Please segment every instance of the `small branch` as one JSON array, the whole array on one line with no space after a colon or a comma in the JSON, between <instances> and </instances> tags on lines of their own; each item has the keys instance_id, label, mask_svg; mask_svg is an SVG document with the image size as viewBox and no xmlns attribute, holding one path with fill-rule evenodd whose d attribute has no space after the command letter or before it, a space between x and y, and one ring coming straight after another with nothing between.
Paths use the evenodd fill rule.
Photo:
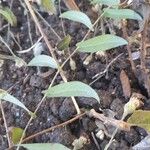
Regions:
<instances>
[{"instance_id":1,"label":"small branch","mask_svg":"<svg viewBox=\"0 0 150 150\"><path fill-rule=\"evenodd\" d=\"M105 70L97 74L93 77L94 78L92 79L97 78L88 85L91 85L101 78L103 75L104 77L104 74L108 72L109 68L117 59L123 55L123 53L120 54L116 57L106 66Z\"/></svg>"},{"instance_id":2,"label":"small branch","mask_svg":"<svg viewBox=\"0 0 150 150\"><path fill-rule=\"evenodd\" d=\"M142 32L141 41L141 50L140 48L141 54L141 69L144 69L144 72L146 68L145 64L146 50L146 36L147 32L146 34L147 30L148 22L147 20L144 25L144 28Z\"/></svg>"},{"instance_id":3,"label":"small branch","mask_svg":"<svg viewBox=\"0 0 150 150\"><path fill-rule=\"evenodd\" d=\"M9 135L8 128L6 120L4 111L3 106L1 100L0 101L0 107L2 114L5 128L6 132L6 134L8 142L9 147L11 147L11 141Z\"/></svg>"},{"instance_id":4,"label":"small branch","mask_svg":"<svg viewBox=\"0 0 150 150\"><path fill-rule=\"evenodd\" d=\"M89 113L89 116L92 117L93 117L100 120L100 121L104 122L104 124L112 125L113 126L117 127L117 128L122 130L129 131L130 129L130 124L127 123L121 120L117 120L112 118L107 117L102 114L98 113L93 109L91 109Z\"/></svg>"},{"instance_id":5,"label":"small branch","mask_svg":"<svg viewBox=\"0 0 150 150\"><path fill-rule=\"evenodd\" d=\"M126 40L128 40L129 43L128 42L127 49L128 53L130 62L131 63L131 67L134 73L135 73L136 68L134 62L132 58L132 53L130 47L130 41L128 39L127 29L126 26L126 22L124 21L122 21L122 27L123 35Z\"/></svg>"},{"instance_id":6,"label":"small branch","mask_svg":"<svg viewBox=\"0 0 150 150\"><path fill-rule=\"evenodd\" d=\"M69 120L58 125L56 125L54 126L39 132L34 134L30 136L25 138L26 139L23 139L22 143L26 142L36 137L45 133L47 133L54 130L54 129L65 126L77 120L78 119L79 119L85 115L87 113L83 113L81 114L80 114Z\"/></svg>"}]
</instances>

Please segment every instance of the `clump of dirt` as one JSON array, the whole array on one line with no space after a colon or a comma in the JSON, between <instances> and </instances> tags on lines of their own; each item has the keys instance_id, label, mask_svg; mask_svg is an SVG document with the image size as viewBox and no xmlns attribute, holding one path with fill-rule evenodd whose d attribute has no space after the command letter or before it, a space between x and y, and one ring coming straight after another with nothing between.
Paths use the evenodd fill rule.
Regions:
<instances>
[{"instance_id":1,"label":"clump of dirt","mask_svg":"<svg viewBox=\"0 0 150 150\"><path fill-rule=\"evenodd\" d=\"M123 112L123 106L127 100L123 96L121 84L119 79L120 71L124 68L127 72L131 72L130 64L127 55L127 51L125 47L119 48L107 52L107 60L111 60L121 53L124 53L117 61L112 64L108 71L107 76L105 75L95 82L92 86L97 92L101 99L100 105L96 100L89 98L77 98L77 102L80 108L86 110L93 108L100 112L99 108L104 109L110 109L116 113L116 118L120 119ZM13 61L5 61L1 68L3 72L0 78L0 85L1 89L7 90L24 104L29 110L34 111L36 107L41 100L43 95L41 94L42 90L47 89L56 71L54 71L46 78L37 75L37 72L36 68L17 68ZM76 115L76 111L70 98L48 98L41 106L37 113L37 117L32 122L28 128L26 135L28 136L43 130L59 124L72 118ZM59 128L30 140L29 142L40 143L52 142L61 143L69 147L72 147L72 143L75 139L79 138L81 134L85 133L88 137L90 142L82 148L85 150L96 150L97 148L90 132L96 133L96 126L94 120L84 115L84 117L64 127ZM76 52L78 53L72 57L77 66L77 70L72 71L68 63L65 65L64 70L69 81L78 80L90 84L93 80L93 76L101 72L106 68L107 64L106 60L98 59L94 56L89 65L83 65L83 58L84 54ZM40 36L32 19L27 20L27 16L24 14L24 10L19 1L13 1L12 10L16 15L18 22L17 27L11 27L10 30L13 33L14 37L18 39L22 49L27 49L32 45L29 38L28 27L28 21L30 22L31 28L31 35L34 44ZM29 119L29 115L25 111L18 107L7 102L3 102L4 109L8 127L16 127L25 128L26 125ZM119 132L117 135L115 140L109 148L113 150L120 149L127 150L133 145L139 142L146 134L144 130L139 131L134 128L129 132ZM77 23L64 20L64 26L67 34L71 35L73 37L70 50L73 51L77 42L81 41L87 31L85 27ZM63 38L63 34L60 20L58 16L49 16L47 13L39 12L43 17L59 35ZM16 52L20 49L10 36L7 42L9 43L12 50L20 57L28 63L34 56L32 51L23 54L19 54ZM0 150L3 150L8 148L7 140L5 134L4 122L1 118L2 116L0 113ZM42 21L40 22L49 39L53 46L57 46L58 40L50 29L44 25ZM87 1L83 0L78 2L83 12L90 14L88 11L91 7ZM105 136L104 140L96 139L101 149L103 149L110 139ZM6 28L0 32L1 35L6 41L7 37L7 28ZM8 54L9 53L3 44L1 47L1 53ZM59 84L62 80L59 74L56 79L55 84ZM66 59L66 56L58 56L60 60ZM9 6L9 0L4 4ZM47 47L44 53L48 53ZM3 26L7 23L3 22ZM132 78L132 74L128 75ZM100 30L97 34L101 33Z\"/></svg>"}]
</instances>

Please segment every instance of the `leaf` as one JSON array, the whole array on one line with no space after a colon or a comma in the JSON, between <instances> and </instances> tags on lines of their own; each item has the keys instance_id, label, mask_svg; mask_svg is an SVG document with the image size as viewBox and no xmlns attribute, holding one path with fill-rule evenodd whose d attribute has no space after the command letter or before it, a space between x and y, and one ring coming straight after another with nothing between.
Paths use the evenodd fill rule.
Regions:
<instances>
[{"instance_id":1,"label":"leaf","mask_svg":"<svg viewBox=\"0 0 150 150\"><path fill-rule=\"evenodd\" d=\"M77 43L76 45L79 49L79 51L84 52L88 52L92 53L100 51L105 51L119 46L126 45L129 43L124 39L120 37L113 35L109 34L105 34L105 35L98 36L87 40L82 42Z\"/></svg>"},{"instance_id":2,"label":"leaf","mask_svg":"<svg viewBox=\"0 0 150 150\"><path fill-rule=\"evenodd\" d=\"M133 126L138 126L145 129L149 132L150 132L150 111L136 110L127 121L129 123Z\"/></svg>"},{"instance_id":3,"label":"leaf","mask_svg":"<svg viewBox=\"0 0 150 150\"><path fill-rule=\"evenodd\" d=\"M20 140L22 136L23 132L23 129L16 127L10 127L9 131L11 139L13 143L13 144L17 144Z\"/></svg>"},{"instance_id":4,"label":"leaf","mask_svg":"<svg viewBox=\"0 0 150 150\"><path fill-rule=\"evenodd\" d=\"M0 13L8 22L9 23L13 26L16 26L17 25L17 21L16 17L11 10L7 7L2 7L4 8L0 7Z\"/></svg>"},{"instance_id":5,"label":"leaf","mask_svg":"<svg viewBox=\"0 0 150 150\"><path fill-rule=\"evenodd\" d=\"M131 94L131 88L129 79L125 71L123 69L120 74L120 79L123 91L123 93L125 97L125 98L129 98Z\"/></svg>"},{"instance_id":6,"label":"leaf","mask_svg":"<svg viewBox=\"0 0 150 150\"><path fill-rule=\"evenodd\" d=\"M112 8L108 9L102 9L105 11L104 16L107 17L108 17L119 20L122 19L131 19L138 20L142 20L142 18L139 14L134 11L130 9L115 9Z\"/></svg>"},{"instance_id":7,"label":"leaf","mask_svg":"<svg viewBox=\"0 0 150 150\"><path fill-rule=\"evenodd\" d=\"M28 64L28 66L38 66L45 67L58 68L58 66L55 60L51 57L47 55L37 55L39 56L35 56Z\"/></svg>"},{"instance_id":8,"label":"leaf","mask_svg":"<svg viewBox=\"0 0 150 150\"><path fill-rule=\"evenodd\" d=\"M66 6L71 10L75 10L79 11L79 9L75 1L73 0L63 0Z\"/></svg>"},{"instance_id":9,"label":"leaf","mask_svg":"<svg viewBox=\"0 0 150 150\"><path fill-rule=\"evenodd\" d=\"M66 12L65 12L60 15L61 18L64 18L74 21L81 23L88 27L90 30L94 31L93 26L89 17L84 13L79 11L71 10Z\"/></svg>"},{"instance_id":10,"label":"leaf","mask_svg":"<svg viewBox=\"0 0 150 150\"><path fill-rule=\"evenodd\" d=\"M10 102L18 106L19 106L24 109L31 115L31 112L27 109L29 108L26 108L24 104L19 101L18 99L11 95L7 93L7 91L0 89L0 101L2 99L6 101Z\"/></svg>"},{"instance_id":11,"label":"leaf","mask_svg":"<svg viewBox=\"0 0 150 150\"><path fill-rule=\"evenodd\" d=\"M41 143L38 143L34 144L23 144L19 145L21 146L28 149L29 150L70 150L70 149L66 147L61 144L55 143L43 143L45 144Z\"/></svg>"},{"instance_id":12,"label":"leaf","mask_svg":"<svg viewBox=\"0 0 150 150\"><path fill-rule=\"evenodd\" d=\"M91 87L84 83L77 81L70 81L72 82L63 83L52 87L45 91L42 92L45 93L47 97L65 97L78 96L83 97L81 96L86 97L91 97L95 98L99 103L100 100L98 95Z\"/></svg>"},{"instance_id":13,"label":"leaf","mask_svg":"<svg viewBox=\"0 0 150 150\"><path fill-rule=\"evenodd\" d=\"M58 48L58 50L63 50L69 47L70 41L71 43L71 36L69 35L67 35L63 40L59 42L57 46Z\"/></svg>"},{"instance_id":14,"label":"leaf","mask_svg":"<svg viewBox=\"0 0 150 150\"><path fill-rule=\"evenodd\" d=\"M132 147L132 150L147 150L150 148L148 148L150 144L150 134L147 135L147 136L138 143Z\"/></svg>"},{"instance_id":15,"label":"leaf","mask_svg":"<svg viewBox=\"0 0 150 150\"><path fill-rule=\"evenodd\" d=\"M18 67L26 66L27 65L25 61L22 59L16 56L13 56L0 54L0 59L6 60L4 59L6 59L10 60L15 61L15 65Z\"/></svg>"},{"instance_id":16,"label":"leaf","mask_svg":"<svg viewBox=\"0 0 150 150\"><path fill-rule=\"evenodd\" d=\"M19 68L23 66L26 66L27 65L25 61L22 59L16 56L14 58L15 62L15 66L17 66Z\"/></svg>"},{"instance_id":17,"label":"leaf","mask_svg":"<svg viewBox=\"0 0 150 150\"><path fill-rule=\"evenodd\" d=\"M41 0L41 4L43 8L44 8L46 12L51 12L52 14L56 14L56 9L54 4L54 0Z\"/></svg>"},{"instance_id":18,"label":"leaf","mask_svg":"<svg viewBox=\"0 0 150 150\"><path fill-rule=\"evenodd\" d=\"M92 0L92 4L101 4L109 6L116 6L120 4L120 0Z\"/></svg>"}]
</instances>

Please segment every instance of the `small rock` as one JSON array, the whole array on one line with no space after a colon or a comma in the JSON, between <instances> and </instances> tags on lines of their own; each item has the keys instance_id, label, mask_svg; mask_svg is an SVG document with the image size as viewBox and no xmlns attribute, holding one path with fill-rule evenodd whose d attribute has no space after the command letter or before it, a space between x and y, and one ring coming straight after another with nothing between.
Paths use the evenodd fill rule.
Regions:
<instances>
[{"instance_id":1,"label":"small rock","mask_svg":"<svg viewBox=\"0 0 150 150\"><path fill-rule=\"evenodd\" d=\"M116 98L116 100L115 98L111 104L110 109L115 112L116 112L117 115L116 116L119 120L122 116L123 112L123 108L124 106L122 102L119 98Z\"/></svg>"},{"instance_id":2,"label":"small rock","mask_svg":"<svg viewBox=\"0 0 150 150\"><path fill-rule=\"evenodd\" d=\"M59 116L61 119L61 120L65 121L73 117L73 115L77 114L76 113L76 110L73 103L71 99L67 98L63 101L63 102L59 109Z\"/></svg>"},{"instance_id":3,"label":"small rock","mask_svg":"<svg viewBox=\"0 0 150 150\"><path fill-rule=\"evenodd\" d=\"M127 142L131 145L135 145L134 144L139 142L140 140L139 136L138 138L138 134L132 127L130 131L131 132L126 132L124 137Z\"/></svg>"},{"instance_id":4,"label":"small rock","mask_svg":"<svg viewBox=\"0 0 150 150\"><path fill-rule=\"evenodd\" d=\"M92 77L101 72L104 70L104 65L99 62L95 62L87 66L86 67L86 78L91 79L92 79Z\"/></svg>"},{"instance_id":5,"label":"small rock","mask_svg":"<svg viewBox=\"0 0 150 150\"><path fill-rule=\"evenodd\" d=\"M49 108L52 112L54 115L58 116L59 114L59 107L62 105L63 99L59 98L60 99L57 98L55 98L51 100L50 103Z\"/></svg>"},{"instance_id":6,"label":"small rock","mask_svg":"<svg viewBox=\"0 0 150 150\"><path fill-rule=\"evenodd\" d=\"M70 131L70 130L65 127L63 128L58 128L54 130L54 131L49 134L49 136L50 140L48 141L56 143L60 143L67 146L71 144L73 143L71 142L73 142L75 138Z\"/></svg>"},{"instance_id":7,"label":"small rock","mask_svg":"<svg viewBox=\"0 0 150 150\"><path fill-rule=\"evenodd\" d=\"M44 79L43 79L37 75L32 75L30 79L30 85L33 87L44 87L45 84Z\"/></svg>"},{"instance_id":8,"label":"small rock","mask_svg":"<svg viewBox=\"0 0 150 150\"><path fill-rule=\"evenodd\" d=\"M110 92L103 90L99 90L98 92L100 96L102 108L109 108L112 101L112 98Z\"/></svg>"},{"instance_id":9,"label":"small rock","mask_svg":"<svg viewBox=\"0 0 150 150\"><path fill-rule=\"evenodd\" d=\"M99 105L98 101L92 98L80 97L76 99L79 106L79 107L84 108L82 107L87 108L91 108L98 109L100 105Z\"/></svg>"}]
</instances>

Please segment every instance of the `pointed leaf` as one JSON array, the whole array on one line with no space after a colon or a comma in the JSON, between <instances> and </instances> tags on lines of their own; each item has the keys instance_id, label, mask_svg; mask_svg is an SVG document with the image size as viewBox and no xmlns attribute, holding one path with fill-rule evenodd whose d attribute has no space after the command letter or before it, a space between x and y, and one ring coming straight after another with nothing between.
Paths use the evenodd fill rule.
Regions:
<instances>
[{"instance_id":1,"label":"pointed leaf","mask_svg":"<svg viewBox=\"0 0 150 150\"><path fill-rule=\"evenodd\" d=\"M2 8L0 6L0 15L2 15L8 22L9 23L13 26L16 26L17 25L17 21L16 17L13 13L8 7Z\"/></svg>"},{"instance_id":2,"label":"pointed leaf","mask_svg":"<svg viewBox=\"0 0 150 150\"><path fill-rule=\"evenodd\" d=\"M37 55L39 56L35 56L28 64L28 66L38 66L45 67L58 68L58 66L55 60L51 57L47 55Z\"/></svg>"},{"instance_id":3,"label":"pointed leaf","mask_svg":"<svg viewBox=\"0 0 150 150\"><path fill-rule=\"evenodd\" d=\"M41 143L37 143L33 144L23 144L19 145L25 148L27 148L27 150L70 150L70 149L61 144L55 143L43 143L45 144Z\"/></svg>"},{"instance_id":4,"label":"pointed leaf","mask_svg":"<svg viewBox=\"0 0 150 150\"><path fill-rule=\"evenodd\" d=\"M71 10L66 12L65 12L60 15L61 18L64 18L74 21L81 23L88 27L89 29L93 31L94 30L90 19L85 13L79 11Z\"/></svg>"},{"instance_id":5,"label":"pointed leaf","mask_svg":"<svg viewBox=\"0 0 150 150\"><path fill-rule=\"evenodd\" d=\"M27 66L27 63L22 59L16 56L15 58L14 56L15 64L18 68L19 68L23 66Z\"/></svg>"},{"instance_id":6,"label":"pointed leaf","mask_svg":"<svg viewBox=\"0 0 150 150\"><path fill-rule=\"evenodd\" d=\"M134 111L134 112L131 116L127 121L129 123L133 126L138 126L145 129L149 132L150 132L150 111L136 110L138 111Z\"/></svg>"},{"instance_id":7,"label":"pointed leaf","mask_svg":"<svg viewBox=\"0 0 150 150\"><path fill-rule=\"evenodd\" d=\"M59 42L57 46L58 48L58 50L63 50L69 47L69 45L71 41L71 37L72 36L68 35L63 39L61 39L63 40Z\"/></svg>"},{"instance_id":8,"label":"pointed leaf","mask_svg":"<svg viewBox=\"0 0 150 150\"><path fill-rule=\"evenodd\" d=\"M105 34L105 35L98 36L82 42L77 43L76 45L79 49L79 51L84 52L88 52L93 53L99 51L105 51L119 46L126 45L129 43L124 39L120 37L113 35L109 34Z\"/></svg>"},{"instance_id":9,"label":"pointed leaf","mask_svg":"<svg viewBox=\"0 0 150 150\"><path fill-rule=\"evenodd\" d=\"M89 86L87 84L77 81L70 81L72 82L63 83L52 87L45 91L42 92L45 93L47 97L68 97L75 96L86 97L90 97L94 98L98 101L100 101L98 94Z\"/></svg>"},{"instance_id":10,"label":"pointed leaf","mask_svg":"<svg viewBox=\"0 0 150 150\"><path fill-rule=\"evenodd\" d=\"M91 0L92 4L101 4L109 6L116 6L120 4L120 0Z\"/></svg>"},{"instance_id":11,"label":"pointed leaf","mask_svg":"<svg viewBox=\"0 0 150 150\"><path fill-rule=\"evenodd\" d=\"M142 18L139 14L134 11L130 9L113 9L109 8L111 9L102 9L105 11L104 16L107 17L108 17L119 20L122 19L131 19L138 20L142 20Z\"/></svg>"},{"instance_id":12,"label":"pointed leaf","mask_svg":"<svg viewBox=\"0 0 150 150\"><path fill-rule=\"evenodd\" d=\"M54 0L41 0L41 3L42 7L46 10L44 11L51 12L52 14L56 14L56 9L54 4Z\"/></svg>"},{"instance_id":13,"label":"pointed leaf","mask_svg":"<svg viewBox=\"0 0 150 150\"><path fill-rule=\"evenodd\" d=\"M1 89L0 90L0 101L2 99L6 101L10 102L18 106L19 106L24 109L30 114L32 113L26 108L24 104L19 101L18 99L11 95L7 93L8 92Z\"/></svg>"}]
</instances>

